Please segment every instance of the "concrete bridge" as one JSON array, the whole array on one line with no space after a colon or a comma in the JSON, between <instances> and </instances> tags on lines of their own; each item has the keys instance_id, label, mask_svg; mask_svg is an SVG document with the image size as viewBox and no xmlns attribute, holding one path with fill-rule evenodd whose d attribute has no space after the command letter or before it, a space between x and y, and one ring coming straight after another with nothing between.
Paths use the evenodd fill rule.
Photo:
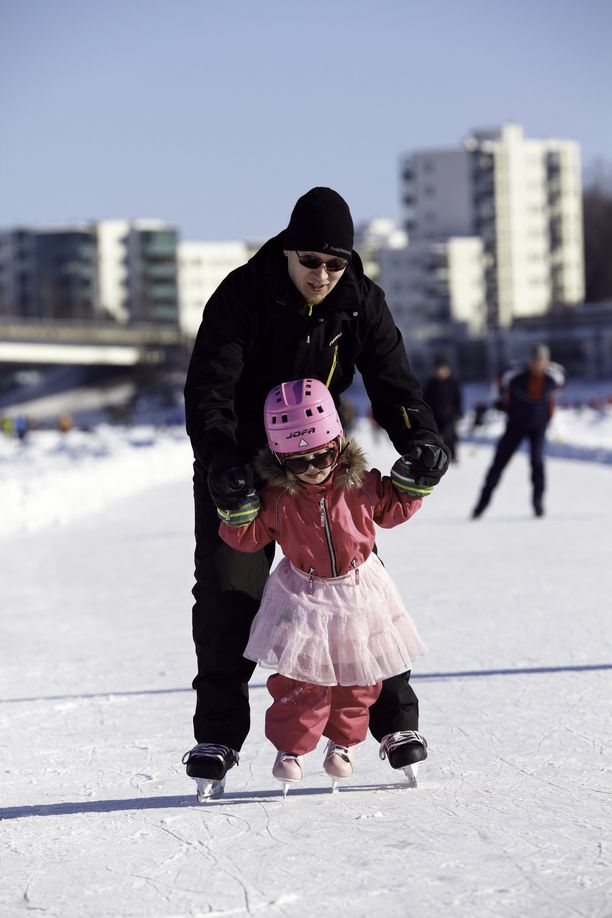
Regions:
<instances>
[{"instance_id":1,"label":"concrete bridge","mask_svg":"<svg viewBox=\"0 0 612 918\"><path fill-rule=\"evenodd\" d=\"M168 354L188 347L190 343L178 327L155 324L125 325L102 321L82 322L66 320L25 320L0 317L0 364L36 365L41 364L64 365L134 366L138 364L159 364L166 361Z\"/></svg>"}]
</instances>

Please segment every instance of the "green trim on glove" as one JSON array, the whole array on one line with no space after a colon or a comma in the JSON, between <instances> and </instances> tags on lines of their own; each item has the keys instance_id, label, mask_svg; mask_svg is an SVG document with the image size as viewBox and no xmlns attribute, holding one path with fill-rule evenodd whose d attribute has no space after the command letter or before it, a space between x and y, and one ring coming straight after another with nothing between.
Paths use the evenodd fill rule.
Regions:
<instances>
[{"instance_id":1,"label":"green trim on glove","mask_svg":"<svg viewBox=\"0 0 612 918\"><path fill-rule=\"evenodd\" d=\"M406 494L414 498L422 498L430 494L433 489L433 485L417 482L413 477L412 465L401 457L393 465L391 471L391 478L393 486L401 493Z\"/></svg>"},{"instance_id":2,"label":"green trim on glove","mask_svg":"<svg viewBox=\"0 0 612 918\"><path fill-rule=\"evenodd\" d=\"M261 505L259 496L253 493L236 507L232 509L224 510L217 507L217 514L220 520L228 525L235 527L239 527L247 525L253 522L257 517L259 513Z\"/></svg>"}]
</instances>

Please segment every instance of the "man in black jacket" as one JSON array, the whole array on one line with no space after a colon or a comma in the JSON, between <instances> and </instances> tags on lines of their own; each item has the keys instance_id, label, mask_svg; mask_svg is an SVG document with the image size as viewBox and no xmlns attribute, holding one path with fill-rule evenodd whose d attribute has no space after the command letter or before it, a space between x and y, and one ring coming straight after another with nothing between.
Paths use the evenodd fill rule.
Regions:
<instances>
[{"instance_id":1,"label":"man in black jacket","mask_svg":"<svg viewBox=\"0 0 612 918\"><path fill-rule=\"evenodd\" d=\"M393 321L381 289L364 275L359 256L353 250L353 223L347 203L332 189L317 187L298 199L286 230L267 242L247 264L231 272L208 301L194 347L185 387L187 429L194 449L195 551L193 631L199 670L193 684L197 694L194 728L197 745L184 756L189 776L202 779L206 797L222 794L226 771L236 763L250 726L248 683L255 665L242 656L274 555L274 544L253 555L233 551L219 539L216 507L231 509L243 502L254 486L252 457L266 443L262 408L269 389L283 381L313 377L326 383L341 411L340 395L349 387L358 368L372 404L373 417L386 430L397 451L410 459L417 493L428 493L448 467L448 453L408 362L402 339ZM403 767L426 757L426 743L418 732L418 702L407 673L386 681L378 701L371 710L370 728L393 767Z\"/></svg>"},{"instance_id":2,"label":"man in black jacket","mask_svg":"<svg viewBox=\"0 0 612 918\"><path fill-rule=\"evenodd\" d=\"M486 475L477 503L472 512L472 518L478 519L486 509L508 463L524 439L529 440L530 454L533 511L536 517L544 516L543 500L545 487L544 449L547 428L554 411L554 393L565 384L564 370L559 364L551 363L549 347L543 343L531 348L527 362L507 371L501 379L499 397L495 406L507 413L507 426L497 445L493 461Z\"/></svg>"}]
</instances>

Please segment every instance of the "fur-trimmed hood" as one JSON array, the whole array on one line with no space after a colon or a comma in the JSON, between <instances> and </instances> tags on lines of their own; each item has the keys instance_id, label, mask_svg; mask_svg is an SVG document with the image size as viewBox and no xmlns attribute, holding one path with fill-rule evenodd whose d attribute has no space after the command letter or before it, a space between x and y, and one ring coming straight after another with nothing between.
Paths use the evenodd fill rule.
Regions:
<instances>
[{"instance_id":1,"label":"fur-trimmed hood","mask_svg":"<svg viewBox=\"0 0 612 918\"><path fill-rule=\"evenodd\" d=\"M331 477L332 487L348 490L362 486L367 468L367 462L365 454L355 441L347 438L342 438L340 453L337 465ZM255 461L255 470L268 486L281 488L292 495L302 492L304 488L300 482L289 474L279 463L269 448L265 447L258 454ZM330 484L329 479L317 487L324 488Z\"/></svg>"},{"instance_id":2,"label":"fur-trimmed hood","mask_svg":"<svg viewBox=\"0 0 612 918\"><path fill-rule=\"evenodd\" d=\"M260 510L253 522L240 526L231 526L224 522L220 523L220 534L226 543L239 550L250 552L258 551L271 541L276 541L289 561L300 571L319 577L337 577L357 569L371 555L376 537L375 525L391 528L411 518L421 505L421 500L397 491L390 476L382 476L378 469L367 469L363 451L351 440L344 441L337 468L322 484L303 486L284 471L267 448L259 456L255 467L267 487L259 487Z\"/></svg>"}]
</instances>

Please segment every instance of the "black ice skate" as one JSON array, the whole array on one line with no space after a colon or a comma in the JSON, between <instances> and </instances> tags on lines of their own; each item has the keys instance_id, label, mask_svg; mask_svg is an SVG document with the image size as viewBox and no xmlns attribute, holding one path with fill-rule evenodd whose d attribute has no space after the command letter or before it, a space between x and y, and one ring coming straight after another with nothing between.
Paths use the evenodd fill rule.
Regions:
<instances>
[{"instance_id":1,"label":"black ice skate","mask_svg":"<svg viewBox=\"0 0 612 918\"><path fill-rule=\"evenodd\" d=\"M196 781L198 802L202 803L222 796L225 788L225 779L228 770L239 763L239 753L227 746L209 743L201 743L186 752L181 761L186 765L186 773Z\"/></svg>"},{"instance_id":2,"label":"black ice skate","mask_svg":"<svg viewBox=\"0 0 612 918\"><path fill-rule=\"evenodd\" d=\"M407 777L412 788L417 786L417 775L419 763L427 758L427 741L419 732L411 730L397 732L384 736L380 745L380 759L388 758L389 764L395 769L402 769Z\"/></svg>"}]
</instances>

